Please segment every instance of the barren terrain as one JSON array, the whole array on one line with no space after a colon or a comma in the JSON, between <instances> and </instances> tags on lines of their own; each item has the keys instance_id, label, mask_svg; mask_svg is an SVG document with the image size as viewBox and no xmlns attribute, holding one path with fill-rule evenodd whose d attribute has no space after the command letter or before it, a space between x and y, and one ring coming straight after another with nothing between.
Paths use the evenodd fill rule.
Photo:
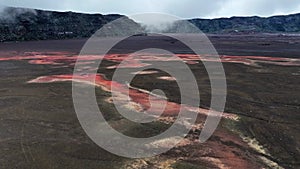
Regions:
<instances>
[{"instance_id":1,"label":"barren terrain","mask_svg":"<svg viewBox=\"0 0 300 169\"><path fill-rule=\"evenodd\" d=\"M0 44L0 164L0 168L300 168L300 144L300 116L299 112L300 106L299 81L300 71L300 36L292 35L271 35L261 34L244 36L214 35L208 36L220 55L226 73L228 92L226 106L221 123L212 137L205 144L200 144L197 139L203 125L210 102L210 83L204 67L200 60L192 53L175 40L168 37L154 36L137 36L119 44L106 56L92 55L84 57L82 61L86 69L91 70L94 60L105 57L96 75L72 75L74 64L80 51L86 40L82 39L53 41L8 42ZM127 135L138 137L147 137L155 135L165 130L172 124L180 106L180 93L175 80L164 72L157 70L147 70L147 66L154 62L159 62L166 66L179 60L165 59L160 55L133 59L129 64L122 68L137 75L129 86L117 81L111 81L115 66L130 53L150 46L170 50L185 61L192 71L201 76L196 76L201 96L200 108L195 108L187 105L186 109L199 113L197 123L184 141L171 150L157 157L142 159L127 159L112 154L102 149L90 140L81 127L77 119L72 102L72 81L76 80L82 83L92 83L91 77L97 76L95 84L97 99L99 105L105 117L114 128ZM126 87L130 87L131 107L137 112L149 108L149 91L158 88L163 90L167 97L168 105L163 115L155 122L144 124L133 123L123 118L115 109L111 102L111 94L109 90L112 85L116 85L121 94ZM207 53L202 55L202 61L213 62ZM137 73L135 67L144 67L147 71Z\"/></svg>"}]
</instances>

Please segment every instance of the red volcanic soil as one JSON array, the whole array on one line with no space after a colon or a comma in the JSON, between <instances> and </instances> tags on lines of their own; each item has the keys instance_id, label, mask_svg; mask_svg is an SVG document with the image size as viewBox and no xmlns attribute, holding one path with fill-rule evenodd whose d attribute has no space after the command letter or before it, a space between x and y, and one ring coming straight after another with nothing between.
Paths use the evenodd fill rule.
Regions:
<instances>
[{"instance_id":1,"label":"red volcanic soil","mask_svg":"<svg viewBox=\"0 0 300 169\"><path fill-rule=\"evenodd\" d=\"M129 68L144 67L150 65L143 62L156 61L164 62L173 61L183 61L187 64L196 64L202 61L205 62L216 62L220 61L224 63L238 63L247 65L256 66L260 63L264 63L285 66L300 66L300 59L294 58L267 57L265 56L219 56L221 57L206 55L201 55L201 56L189 54L177 54L173 56L146 54L133 55L117 54L97 55L80 55L82 56L73 55L70 53L57 53L27 53L26 56L16 56L0 58L0 61L23 60L28 60L32 64L64 65L73 66L77 62L81 65L90 64L99 59L101 59L118 63L125 61L122 65L122 67L115 66L111 66L107 69L124 68Z\"/></svg>"},{"instance_id":2,"label":"red volcanic soil","mask_svg":"<svg viewBox=\"0 0 300 169\"><path fill-rule=\"evenodd\" d=\"M158 109L155 108L155 105L160 105L164 100L159 97L149 94L151 93L143 90L132 89L126 85L117 82L106 80L103 75L99 74L87 74L85 75L57 75L45 76L39 77L33 80L29 81L29 83L47 83L58 82L71 81L85 83L97 86L101 88L106 91L111 91L112 85L117 90L113 92L117 92L125 95L129 89L129 96L133 102L137 103L143 107L143 112L151 108L151 112L147 112L154 115L161 115L161 107L157 106ZM209 113L207 109L197 108L186 105L182 105L172 102L167 101L165 109L162 115L165 116L176 116L179 112L181 107L185 111L190 111L201 114L206 115ZM230 114L224 113L222 117L233 119L237 118L237 116ZM151 104L150 102L151 99Z\"/></svg>"}]
</instances>

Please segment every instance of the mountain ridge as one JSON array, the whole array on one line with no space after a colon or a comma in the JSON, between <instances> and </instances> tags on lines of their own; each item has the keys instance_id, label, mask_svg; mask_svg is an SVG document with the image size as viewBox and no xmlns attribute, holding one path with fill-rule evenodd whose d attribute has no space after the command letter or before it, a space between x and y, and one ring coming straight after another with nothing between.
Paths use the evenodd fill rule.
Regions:
<instances>
[{"instance_id":1,"label":"mountain ridge","mask_svg":"<svg viewBox=\"0 0 300 169\"><path fill-rule=\"evenodd\" d=\"M65 12L49 11L32 9L24 8L19 8L7 7L1 12L0 19L0 41L16 41L39 40L59 40L63 39L86 38L92 36L94 33L106 24L117 19L122 18L127 21L125 26L132 27L136 29L140 29L140 25L135 22L124 15L114 14L103 15L101 14L85 14L74 12ZM122 31L117 33L123 33Z\"/></svg>"},{"instance_id":2,"label":"mountain ridge","mask_svg":"<svg viewBox=\"0 0 300 169\"><path fill-rule=\"evenodd\" d=\"M101 14L93 14L73 12L70 11L66 12L50 11L35 9L22 8L6 7L0 14L0 41L16 41L39 40L55 40L81 38L87 38L91 36L104 25L112 21L122 17L126 18L128 25L124 25L133 28L127 30L139 29L138 33L146 28L126 16L118 14L109 14L105 15ZM287 33L296 34L300 33L300 13L295 14L271 16L267 17L253 16L249 17L245 16L235 16L228 18L205 19L197 18L183 20L183 22L189 21L205 33L212 34L240 34L244 35L246 34L269 33ZM182 20L181 21L177 21L171 26L170 26L166 32L176 32L176 27L180 27Z\"/></svg>"},{"instance_id":3,"label":"mountain ridge","mask_svg":"<svg viewBox=\"0 0 300 169\"><path fill-rule=\"evenodd\" d=\"M187 20L192 23L205 33L247 33L245 34L254 33L300 33L300 12L295 14L283 15L279 15L267 17L253 16L248 17L244 17L235 16L228 18L204 19L199 18L189 19Z\"/></svg>"}]
</instances>

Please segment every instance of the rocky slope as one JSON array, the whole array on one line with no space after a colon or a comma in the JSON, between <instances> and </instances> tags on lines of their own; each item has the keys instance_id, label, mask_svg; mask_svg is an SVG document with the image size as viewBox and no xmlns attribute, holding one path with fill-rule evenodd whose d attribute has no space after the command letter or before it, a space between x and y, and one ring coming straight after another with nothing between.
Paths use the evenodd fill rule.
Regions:
<instances>
[{"instance_id":1,"label":"rocky slope","mask_svg":"<svg viewBox=\"0 0 300 169\"><path fill-rule=\"evenodd\" d=\"M3 10L0 14L0 41L11 41L34 40L59 39L82 38L89 37L93 34L104 25L107 23L124 16L116 14L107 15L95 14L83 14L71 12L57 12L47 11L28 9L18 8L14 8L8 7ZM138 24L131 20L126 18L128 26L135 26L138 30L140 27Z\"/></svg>"},{"instance_id":2,"label":"rocky slope","mask_svg":"<svg viewBox=\"0 0 300 169\"><path fill-rule=\"evenodd\" d=\"M188 20L194 24L204 32L207 33L300 33L300 14L294 14L292 15L280 16L276 16L265 18L256 16L252 17L235 17L227 18L211 19L213 20L207 19L194 19Z\"/></svg>"}]
</instances>

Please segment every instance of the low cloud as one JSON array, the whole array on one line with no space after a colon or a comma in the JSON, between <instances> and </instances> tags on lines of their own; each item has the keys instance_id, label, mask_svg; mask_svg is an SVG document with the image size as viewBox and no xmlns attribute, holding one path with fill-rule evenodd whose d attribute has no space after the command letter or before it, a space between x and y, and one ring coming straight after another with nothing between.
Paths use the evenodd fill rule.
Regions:
<instances>
[{"instance_id":1,"label":"low cloud","mask_svg":"<svg viewBox=\"0 0 300 169\"><path fill-rule=\"evenodd\" d=\"M20 14L30 13L36 15L36 10L32 9L20 8L16 8L14 9L9 7L1 6L0 7L0 20L5 20L5 22L14 22L17 16L22 15Z\"/></svg>"}]
</instances>

